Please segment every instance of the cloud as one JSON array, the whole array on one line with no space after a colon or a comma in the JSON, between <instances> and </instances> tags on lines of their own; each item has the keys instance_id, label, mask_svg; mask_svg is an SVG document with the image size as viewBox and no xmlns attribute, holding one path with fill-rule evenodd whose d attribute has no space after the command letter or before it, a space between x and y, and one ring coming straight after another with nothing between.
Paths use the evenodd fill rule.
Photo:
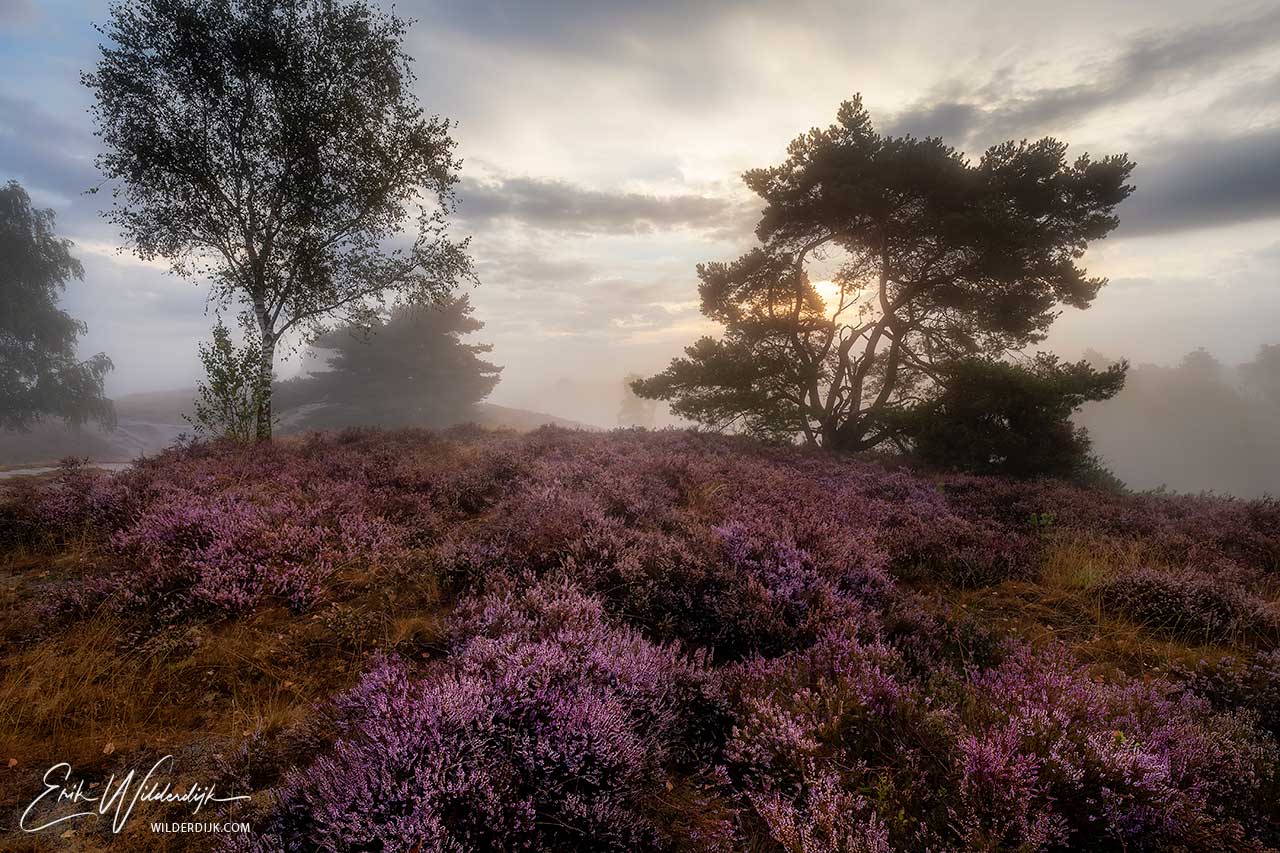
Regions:
<instances>
[{"instance_id":1,"label":"cloud","mask_svg":"<svg viewBox=\"0 0 1280 853\"><path fill-rule=\"evenodd\" d=\"M1254 258L1258 263L1263 264L1271 268L1280 267L1280 242L1277 242L1263 248L1254 253Z\"/></svg>"},{"instance_id":2,"label":"cloud","mask_svg":"<svg viewBox=\"0 0 1280 853\"><path fill-rule=\"evenodd\" d=\"M678 0L651 0L645 3L636 3L629 0L553 0L536 3L513 3L508 0L472 0L466 3L418 2L404 4L410 15L428 19L435 25L457 32L518 48L594 55L617 62L620 50L625 56L649 54L648 42L670 46L673 41L686 41L721 23L726 13L744 5L757 7L759 3L740 4L724 0L708 0L694 4Z\"/></svg>"},{"instance_id":3,"label":"cloud","mask_svg":"<svg viewBox=\"0 0 1280 853\"><path fill-rule=\"evenodd\" d=\"M1159 160L1148 165L1140 164L1133 178L1138 191L1120 208L1121 225L1117 236L1139 236L1280 217L1280 127L1221 139L1192 138L1164 149Z\"/></svg>"},{"instance_id":4,"label":"cloud","mask_svg":"<svg viewBox=\"0 0 1280 853\"><path fill-rule=\"evenodd\" d=\"M1006 138L1028 136L1070 124L1100 110L1180 87L1197 84L1206 76L1275 46L1280 38L1280 7L1251 17L1162 32L1145 32L1129 39L1115 56L1080 68L1074 76L1084 82L1018 91L1017 81L1031 75L1028 68L1005 68L983 85L960 93L950 92L918 101L895 115L889 124L890 133L945 136L958 142L979 143L981 147ZM1255 92L1262 104L1271 100L1271 92Z\"/></svg>"},{"instance_id":5,"label":"cloud","mask_svg":"<svg viewBox=\"0 0 1280 853\"><path fill-rule=\"evenodd\" d=\"M473 225L493 221L516 221L538 229L578 233L613 234L641 234L673 229L720 230L740 224L742 213L734 202L728 199L698 194L655 195L584 188L565 181L537 178L511 178L483 181L464 177L459 190L459 217Z\"/></svg>"},{"instance_id":6,"label":"cloud","mask_svg":"<svg viewBox=\"0 0 1280 853\"><path fill-rule=\"evenodd\" d=\"M32 0L0 0L0 27L5 27L29 24L37 19L37 10Z\"/></svg>"},{"instance_id":7,"label":"cloud","mask_svg":"<svg viewBox=\"0 0 1280 853\"><path fill-rule=\"evenodd\" d=\"M50 196L55 196L59 210L58 230L93 231L96 224L96 202L80 198L81 194L102 181L92 161L95 142L91 130L48 113L32 101L0 93L0 180L18 180L37 200L37 204L47 204Z\"/></svg>"},{"instance_id":8,"label":"cloud","mask_svg":"<svg viewBox=\"0 0 1280 853\"><path fill-rule=\"evenodd\" d=\"M581 254L599 248L594 242L558 246L544 238L526 244L507 245L490 232L475 245L477 264L482 284L474 293L473 300L497 342L508 343L515 337L542 338L588 338L623 343L638 332L653 332L689 314L697 315L697 301L688 301L693 289L692 264L673 259L666 264L629 264L606 249L598 254Z\"/></svg>"},{"instance_id":9,"label":"cloud","mask_svg":"<svg viewBox=\"0 0 1280 853\"><path fill-rule=\"evenodd\" d=\"M598 268L586 260L578 257L565 257L549 251L547 247L507 247L495 239L476 244L475 260L481 282L499 281L508 289L540 289L547 286L560 287L571 287L591 279Z\"/></svg>"},{"instance_id":10,"label":"cloud","mask_svg":"<svg viewBox=\"0 0 1280 853\"><path fill-rule=\"evenodd\" d=\"M1020 88L1017 81L1034 76L1031 68L1004 68L984 82L918 101L889 119L888 133L939 136L972 152L1000 140L1060 132L1098 115L1107 116L1173 92L1196 89L1224 69L1240 70L1252 58L1262 58L1280 44L1280 7L1247 17L1162 32L1148 31L1129 38L1112 56L1081 66L1067 77L1082 82L1038 88ZM1117 237L1142 236L1280 217L1280 127L1257 126L1273 103L1277 70L1251 71L1243 83L1238 76L1204 108L1219 119L1217 126L1229 125L1229 112L1252 119L1246 130L1207 135L1200 132L1172 141L1148 138L1149 130L1143 127L1134 180L1137 191L1120 209L1121 226Z\"/></svg>"},{"instance_id":11,"label":"cloud","mask_svg":"<svg viewBox=\"0 0 1280 853\"><path fill-rule=\"evenodd\" d=\"M646 90L669 103L707 109L737 90L752 58L734 49L727 27L736 19L779 15L762 0L701 0L695 4L679 0L650 0L640 3L623 0L547 0L543 2L511 2L507 0L470 0L464 3L414 0L396 5L409 17L421 19L431 31L425 40L439 39L453 53L478 51L489 68L481 77L471 78L486 88L492 86L495 62L509 75L513 66L526 68L537 77L555 68L580 82L610 80L614 92ZM518 87L528 82L527 78L514 83Z\"/></svg>"}]
</instances>

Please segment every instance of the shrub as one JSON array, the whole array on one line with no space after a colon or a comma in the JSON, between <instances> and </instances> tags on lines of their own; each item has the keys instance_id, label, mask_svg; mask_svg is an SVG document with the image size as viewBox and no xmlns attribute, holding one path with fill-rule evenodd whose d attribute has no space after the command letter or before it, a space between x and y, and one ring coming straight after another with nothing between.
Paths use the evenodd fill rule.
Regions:
<instances>
[{"instance_id":1,"label":"shrub","mask_svg":"<svg viewBox=\"0 0 1280 853\"><path fill-rule=\"evenodd\" d=\"M942 380L929 391L926 399L887 419L918 456L939 467L1024 478L1037 477L1085 478L1100 471L1086 430L1069 420L1085 402L1109 399L1122 389L1127 365L1123 362L1097 372L1084 361L1064 364L1055 356L1042 352L1025 365L985 358L961 359L941 369Z\"/></svg>"},{"instance_id":2,"label":"shrub","mask_svg":"<svg viewBox=\"0 0 1280 853\"><path fill-rule=\"evenodd\" d=\"M1104 605L1109 609L1126 615L1144 624L1178 637L1197 642L1221 642L1240 637L1274 639L1280 636L1280 618L1274 608L1226 578L1189 570L1163 571L1144 567L1121 572L1107 578L1098 586Z\"/></svg>"},{"instance_id":3,"label":"shrub","mask_svg":"<svg viewBox=\"0 0 1280 853\"><path fill-rule=\"evenodd\" d=\"M766 828L769 837L788 853L889 853L892 849L887 828L874 812L866 798L849 792L830 774L819 774L805 784L801 793L793 799L775 791L748 794L748 799Z\"/></svg>"},{"instance_id":4,"label":"shrub","mask_svg":"<svg viewBox=\"0 0 1280 853\"><path fill-rule=\"evenodd\" d=\"M972 673L955 689L921 689L891 649L834 633L805 652L744 665L729 680L741 710L725 756L761 832L796 850L815 843L798 826L824 837L840 837L844 826L866 824L863 832L907 848L963 846L967 849L1050 849L1088 844L1099 849L1176 846L1187 842L1204 849L1233 849L1247 838L1268 837L1270 800L1276 793L1277 746L1240 715L1212 713L1208 704L1161 682L1112 685L1095 679L1060 653L1038 654L1016 649L997 667ZM848 824L832 823L822 804L841 802Z\"/></svg>"},{"instance_id":5,"label":"shrub","mask_svg":"<svg viewBox=\"0 0 1280 853\"><path fill-rule=\"evenodd\" d=\"M223 438L236 442L247 442L253 438L258 407L270 397L270 377L262 378L261 371L262 350L248 314L240 318L246 339L242 347L236 347L220 316L212 332L212 342L198 344L199 357L205 372L205 381L198 384L193 416L185 416L197 434Z\"/></svg>"},{"instance_id":6,"label":"shrub","mask_svg":"<svg viewBox=\"0 0 1280 853\"><path fill-rule=\"evenodd\" d=\"M357 687L333 703L340 734L331 751L291 778L280 793L281 805L252 845L271 850L286 842L331 849L440 850L471 849L584 850L665 849L671 844L658 801L668 788L668 769L702 750L691 714L716 707L715 683L697 658L685 658L675 649L652 645L631 631L609 624L598 602L564 587L537 586L519 595L496 595L464 605L455 628L457 645L450 663L418 675L398 659L379 658Z\"/></svg>"},{"instance_id":7,"label":"shrub","mask_svg":"<svg viewBox=\"0 0 1280 853\"><path fill-rule=\"evenodd\" d=\"M1241 661L1228 656L1211 663L1203 660L1192 672L1184 673L1189 688L1209 701L1218 709L1256 714L1261 727L1280 739L1280 650L1272 650L1258 655L1254 661Z\"/></svg>"},{"instance_id":8,"label":"shrub","mask_svg":"<svg viewBox=\"0 0 1280 853\"><path fill-rule=\"evenodd\" d=\"M1096 680L1061 655L1033 655L1024 651L975 680L968 738L960 743L967 770L962 781L956 818L974 840L997 838L1010 845L1073 844L1090 837L1099 845L1165 847L1190 843L1208 849L1231 849L1245 834L1263 829L1258 822L1274 789L1278 754L1275 742L1261 736L1237 716L1211 714L1206 703L1178 693L1171 685L1157 682L1112 685Z\"/></svg>"},{"instance_id":9,"label":"shrub","mask_svg":"<svg viewBox=\"0 0 1280 853\"><path fill-rule=\"evenodd\" d=\"M927 820L942 804L954 740L945 708L931 708L907 675L897 652L875 640L859 640L852 625L833 629L809 649L769 661L758 659L744 664L727 679L739 701L739 716L725 756L756 817L779 842L791 834L793 820L823 820L816 811L840 798L854 808L847 820L865 823L873 838L881 833L880 819L891 820L896 843L925 847L940 840ZM850 822L821 830L840 835ZM875 791L869 801L859 792Z\"/></svg>"}]
</instances>

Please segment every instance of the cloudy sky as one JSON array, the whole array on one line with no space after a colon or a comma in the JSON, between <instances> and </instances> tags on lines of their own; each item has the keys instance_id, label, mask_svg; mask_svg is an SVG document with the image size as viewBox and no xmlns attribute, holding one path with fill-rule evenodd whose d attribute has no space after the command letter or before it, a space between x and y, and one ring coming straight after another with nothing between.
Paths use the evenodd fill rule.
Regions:
<instances>
[{"instance_id":1,"label":"cloudy sky","mask_svg":"<svg viewBox=\"0 0 1280 853\"><path fill-rule=\"evenodd\" d=\"M1170 362L1203 345L1229 363L1246 360L1260 344L1280 339L1280 3L1126 2L690 2L519 2L399 0L396 10L417 20L410 43L425 107L455 120L464 176L456 232L471 235L482 284L471 295L505 375L493 401L562 410L570 375L585 409L566 412L600 419L588 399L618 385L626 372L655 370L710 326L697 314L695 263L733 258L749 246L757 208L739 180L744 169L780 162L789 140L811 126L829 124L840 101L860 91L881 132L940 135L972 156L1003 139L1053 135L1071 142L1073 153L1129 153L1137 162L1135 195L1120 208L1121 228L1089 253L1090 270L1112 280L1091 309L1063 314L1049 343L1068 357L1092 348L1136 361ZM210 324L201 288L117 253L118 237L97 215L95 144L78 73L91 66L106 0L0 0L0 179L20 179L38 203L57 210L60 231L76 242L87 276L68 290L68 308L89 323L84 352L106 351L117 363L107 387L114 394L191 385L197 373L195 346Z\"/></svg>"}]
</instances>

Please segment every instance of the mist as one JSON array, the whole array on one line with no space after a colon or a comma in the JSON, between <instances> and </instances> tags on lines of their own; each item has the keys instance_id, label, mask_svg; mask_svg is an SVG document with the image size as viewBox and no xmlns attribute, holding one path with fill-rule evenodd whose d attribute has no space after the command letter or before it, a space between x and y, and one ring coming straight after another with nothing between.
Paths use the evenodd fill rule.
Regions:
<instances>
[{"instance_id":1,"label":"mist","mask_svg":"<svg viewBox=\"0 0 1280 853\"><path fill-rule=\"evenodd\" d=\"M1074 420L1088 429L1101 462L1135 491L1163 488L1180 492L1214 492L1245 497L1280 494L1280 345L1263 345L1252 361L1230 366L1205 349L1195 349L1174 365L1136 364L1129 369L1124 389L1111 400L1086 404ZM1095 351L1087 356L1097 367L1113 360Z\"/></svg>"}]
</instances>

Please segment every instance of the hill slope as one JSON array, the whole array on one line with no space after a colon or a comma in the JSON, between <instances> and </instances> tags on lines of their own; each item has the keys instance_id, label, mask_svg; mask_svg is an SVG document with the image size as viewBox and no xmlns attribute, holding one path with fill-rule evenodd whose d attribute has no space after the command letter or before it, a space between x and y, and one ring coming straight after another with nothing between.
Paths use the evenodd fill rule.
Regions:
<instances>
[{"instance_id":1,"label":"hill slope","mask_svg":"<svg viewBox=\"0 0 1280 853\"><path fill-rule=\"evenodd\" d=\"M251 822L253 849L805 850L1135 848L1243 849L1278 845L1280 507L1275 502L1108 495L1065 485L915 474L847 458L686 433L536 431L526 435L464 430L295 438L253 448L192 447L112 476L76 470L19 498L0 514L8 592L0 689L0 740L14 753L2 800L28 802L45 768L60 759L93 780L175 753L183 775L253 799L217 812ZM143 826L158 815L182 820L184 806L146 804L123 838L143 849L167 841ZM85 825L78 841L89 849L114 843L106 827Z\"/></svg>"},{"instance_id":2,"label":"hill slope","mask_svg":"<svg viewBox=\"0 0 1280 853\"><path fill-rule=\"evenodd\" d=\"M194 391L190 389L124 395L114 401L118 423L116 430L108 431L91 424L77 430L57 420L40 424L27 433L0 431L0 466L33 465L53 462L69 456L101 462L128 462L145 455L155 455L173 444L181 434L192 434L191 424L183 417L191 414ZM473 421L485 427L528 431L543 426L591 429L585 425L549 414L487 403L478 403L471 414L458 420ZM281 427L284 432L290 431L290 412L284 412Z\"/></svg>"}]
</instances>

